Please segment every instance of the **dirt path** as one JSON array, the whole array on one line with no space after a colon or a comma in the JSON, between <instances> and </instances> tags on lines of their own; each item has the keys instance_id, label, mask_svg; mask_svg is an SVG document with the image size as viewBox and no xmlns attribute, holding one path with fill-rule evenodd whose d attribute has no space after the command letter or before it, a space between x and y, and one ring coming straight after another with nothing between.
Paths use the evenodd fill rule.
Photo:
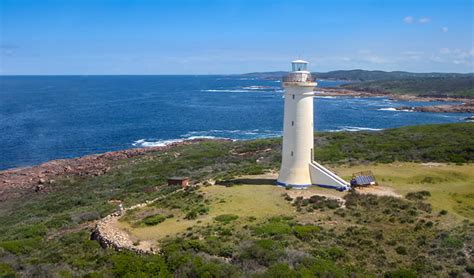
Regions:
<instances>
[{"instance_id":1,"label":"dirt path","mask_svg":"<svg viewBox=\"0 0 474 278\"><path fill-rule=\"evenodd\" d=\"M393 191L393 189L389 187L381 185L377 185L379 186L360 187L356 188L356 192L360 194L371 194L381 196L390 196L400 198L404 197L403 196Z\"/></svg>"}]
</instances>

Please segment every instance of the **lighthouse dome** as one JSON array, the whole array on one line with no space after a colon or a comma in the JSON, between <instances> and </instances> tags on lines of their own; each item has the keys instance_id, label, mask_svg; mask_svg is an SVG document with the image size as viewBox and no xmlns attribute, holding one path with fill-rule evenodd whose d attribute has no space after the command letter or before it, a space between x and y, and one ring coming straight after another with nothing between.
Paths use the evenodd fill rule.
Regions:
<instances>
[{"instance_id":1,"label":"lighthouse dome","mask_svg":"<svg viewBox=\"0 0 474 278\"><path fill-rule=\"evenodd\" d=\"M303 60L294 60L296 61L292 61L292 71L307 71L307 68L308 62Z\"/></svg>"}]
</instances>

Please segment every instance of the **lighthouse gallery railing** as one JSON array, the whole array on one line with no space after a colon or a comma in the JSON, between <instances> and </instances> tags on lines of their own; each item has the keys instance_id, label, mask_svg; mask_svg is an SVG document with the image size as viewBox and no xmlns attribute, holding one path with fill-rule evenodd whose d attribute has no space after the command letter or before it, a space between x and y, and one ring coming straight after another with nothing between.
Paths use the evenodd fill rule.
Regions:
<instances>
[{"instance_id":1,"label":"lighthouse gallery railing","mask_svg":"<svg viewBox=\"0 0 474 278\"><path fill-rule=\"evenodd\" d=\"M283 82L313 82L316 80L308 73L301 73L293 72L283 77Z\"/></svg>"}]
</instances>

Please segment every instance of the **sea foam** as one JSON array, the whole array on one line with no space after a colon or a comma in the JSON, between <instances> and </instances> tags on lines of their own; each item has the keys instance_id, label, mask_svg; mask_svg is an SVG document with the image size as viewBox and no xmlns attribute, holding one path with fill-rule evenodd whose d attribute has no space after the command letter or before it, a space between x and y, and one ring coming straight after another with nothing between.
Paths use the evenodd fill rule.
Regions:
<instances>
[{"instance_id":1,"label":"sea foam","mask_svg":"<svg viewBox=\"0 0 474 278\"><path fill-rule=\"evenodd\" d=\"M190 137L174 139L158 140L153 140L141 139L137 140L132 143L132 146L137 147L162 147L176 143L182 142L190 140L203 139L218 139L217 137L211 136L188 136ZM222 139L227 139L225 138L219 138Z\"/></svg>"},{"instance_id":2,"label":"sea foam","mask_svg":"<svg viewBox=\"0 0 474 278\"><path fill-rule=\"evenodd\" d=\"M347 131L353 132L358 131L379 131L384 129L376 128L363 127L349 126L340 126L339 129L338 129L329 130L329 132Z\"/></svg>"},{"instance_id":3,"label":"sea foam","mask_svg":"<svg viewBox=\"0 0 474 278\"><path fill-rule=\"evenodd\" d=\"M398 109L392 107L388 108L381 108L376 110L383 111L393 111L408 112L414 112L413 110L405 109Z\"/></svg>"}]
</instances>

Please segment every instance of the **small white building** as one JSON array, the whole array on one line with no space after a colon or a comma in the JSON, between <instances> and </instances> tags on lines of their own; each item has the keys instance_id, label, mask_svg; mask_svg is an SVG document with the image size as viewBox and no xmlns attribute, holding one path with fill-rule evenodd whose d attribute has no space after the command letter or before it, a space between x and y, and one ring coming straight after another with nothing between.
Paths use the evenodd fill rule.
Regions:
<instances>
[{"instance_id":1,"label":"small white building","mask_svg":"<svg viewBox=\"0 0 474 278\"><path fill-rule=\"evenodd\" d=\"M314 161L314 139L313 106L314 88L317 84L312 77L307 67L309 62L301 60L292 61L292 72L283 78L283 86L285 90L284 99L284 119L282 157L282 162L277 184L285 186L298 187L304 187L315 185L342 190L346 190L351 187L348 183L326 168Z\"/></svg>"}]
</instances>

